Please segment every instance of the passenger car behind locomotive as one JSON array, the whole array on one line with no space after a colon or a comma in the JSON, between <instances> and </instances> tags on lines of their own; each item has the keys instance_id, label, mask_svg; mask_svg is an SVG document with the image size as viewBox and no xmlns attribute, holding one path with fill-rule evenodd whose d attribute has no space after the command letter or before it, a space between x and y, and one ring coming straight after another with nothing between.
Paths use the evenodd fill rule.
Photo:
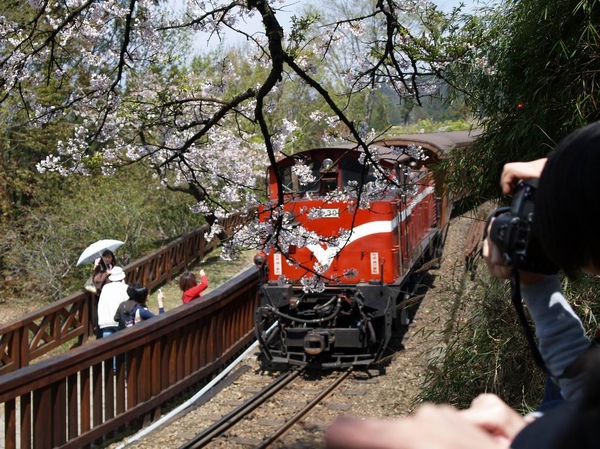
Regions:
<instances>
[{"instance_id":1,"label":"passenger car behind locomotive","mask_svg":"<svg viewBox=\"0 0 600 449\"><path fill-rule=\"evenodd\" d=\"M263 272L263 283L260 288L261 304L255 315L256 334L264 357L273 362L321 368L341 368L351 366L369 366L380 359L392 335L393 322L401 317L404 306L416 289L419 268L426 262L440 255L445 229L450 217L452 202L441 188L440 181L434 178L431 167L455 147L468 145L473 139L466 131L398 136L376 142L368 148L377 158L378 164L369 163L357 147L345 146L313 149L284 158L268 169L268 197L273 207L263 207L259 212L260 222L267 223L277 222L279 226L273 228L279 243L267 253L258 254L255 260Z\"/></svg>"}]
</instances>

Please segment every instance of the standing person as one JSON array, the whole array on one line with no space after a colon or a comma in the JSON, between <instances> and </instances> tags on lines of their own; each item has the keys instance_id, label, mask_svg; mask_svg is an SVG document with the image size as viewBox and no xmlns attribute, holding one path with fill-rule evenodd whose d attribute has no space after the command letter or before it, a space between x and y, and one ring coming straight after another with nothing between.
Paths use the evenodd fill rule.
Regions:
<instances>
[{"instance_id":1,"label":"standing person","mask_svg":"<svg viewBox=\"0 0 600 449\"><path fill-rule=\"evenodd\" d=\"M199 272L200 278L200 283L198 284L196 277L192 272L186 272L180 277L179 284L180 288L183 292L182 297L182 302L186 304L195 299L200 297L201 293L208 287L208 280L204 270L202 268Z\"/></svg>"},{"instance_id":2,"label":"standing person","mask_svg":"<svg viewBox=\"0 0 600 449\"><path fill-rule=\"evenodd\" d=\"M424 405L413 416L396 420L365 420L349 418L337 420L326 432L327 447L331 449L413 449L434 447L441 449L492 449L501 448L522 449L589 449L598 447L600 440L600 385L600 347L590 342L579 319L563 295L559 276L518 270L518 276L522 296L534 322L540 354L550 374L557 379L564 401L540 413L533 421L517 416L501 400L493 407L485 407L474 413L475 405L463 412L447 406ZM600 197L600 122L595 122L568 135L547 158L525 163L505 164L501 179L503 193L509 193L517 180L539 177L539 183L535 193L533 231L545 256L571 278L581 270L600 276L600 235L597 231L598 217L595 207ZM490 274L504 280L513 274L513 269L505 264L500 250L490 239L488 234L483 251Z\"/></svg>"},{"instance_id":3,"label":"standing person","mask_svg":"<svg viewBox=\"0 0 600 449\"><path fill-rule=\"evenodd\" d=\"M148 296L149 298L149 292L147 288L139 284L132 284L132 298L136 303L131 312L134 319L134 325L141 321L149 319L156 315L150 311L147 306ZM159 314L164 313L164 302L163 304L164 295L160 289L157 296L157 300L159 308Z\"/></svg>"},{"instance_id":4,"label":"standing person","mask_svg":"<svg viewBox=\"0 0 600 449\"><path fill-rule=\"evenodd\" d=\"M93 270L92 277L96 290L96 295L100 296L102 288L107 282L112 269L116 266L116 259L113 252L109 250L104 250L101 255L101 257L95 260Z\"/></svg>"},{"instance_id":5,"label":"standing person","mask_svg":"<svg viewBox=\"0 0 600 449\"><path fill-rule=\"evenodd\" d=\"M128 286L127 291L128 299L120 304L116 312L114 317L114 321L118 322L119 331L134 324L133 315L132 310L137 304L134 298L135 293L134 290L139 287L142 287L139 284L133 283Z\"/></svg>"},{"instance_id":6,"label":"standing person","mask_svg":"<svg viewBox=\"0 0 600 449\"><path fill-rule=\"evenodd\" d=\"M101 253L101 257L95 260L93 270L91 276L91 282L86 283L86 289L95 295L95 302L96 308L92 318L94 331L96 338L102 338L102 330L99 328L98 323L97 309L99 298L101 294L103 286L108 282L108 277L112 269L116 264L116 259L113 252L107 249Z\"/></svg>"},{"instance_id":7,"label":"standing person","mask_svg":"<svg viewBox=\"0 0 600 449\"><path fill-rule=\"evenodd\" d=\"M98 326L102 334L102 338L109 336L118 330L118 323L114 318L120 304L130 298L127 293L128 285L124 282L125 278L125 272L121 267L116 266L112 268L111 273L108 277L109 282L103 288L98 303Z\"/></svg>"}]
</instances>

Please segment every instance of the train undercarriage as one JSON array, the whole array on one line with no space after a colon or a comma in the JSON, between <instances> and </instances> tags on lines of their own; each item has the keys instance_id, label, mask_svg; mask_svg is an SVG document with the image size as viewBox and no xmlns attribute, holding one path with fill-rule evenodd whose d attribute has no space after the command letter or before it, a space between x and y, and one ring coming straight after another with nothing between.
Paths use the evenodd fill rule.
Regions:
<instances>
[{"instance_id":1,"label":"train undercarriage","mask_svg":"<svg viewBox=\"0 0 600 449\"><path fill-rule=\"evenodd\" d=\"M416 271L396 285L362 284L327 289L321 294L306 294L290 285L263 285L260 290L261 305L255 312L255 332L264 356L269 362L322 369L338 369L350 367L369 367L381 360L393 336L403 334L413 314L411 310L418 306L414 300L418 295L425 272Z\"/></svg>"},{"instance_id":2,"label":"train undercarriage","mask_svg":"<svg viewBox=\"0 0 600 449\"><path fill-rule=\"evenodd\" d=\"M301 291L296 291L291 285L281 286L264 285L261 289L261 306L256 312L256 335L265 356L272 362L303 366L317 366L321 368L340 368L359 365L368 366L376 360L387 344L391 335L392 315L396 302L390 286L360 285L350 287L326 289L322 294L305 294Z\"/></svg>"}]
</instances>

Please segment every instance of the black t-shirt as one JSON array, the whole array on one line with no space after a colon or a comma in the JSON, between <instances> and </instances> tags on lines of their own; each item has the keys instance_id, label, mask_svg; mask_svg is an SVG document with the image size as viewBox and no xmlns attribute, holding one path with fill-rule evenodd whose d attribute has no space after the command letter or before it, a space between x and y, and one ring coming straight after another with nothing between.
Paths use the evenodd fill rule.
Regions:
<instances>
[{"instance_id":1,"label":"black t-shirt","mask_svg":"<svg viewBox=\"0 0 600 449\"><path fill-rule=\"evenodd\" d=\"M592 405L587 403L563 401L565 402L548 410L539 418L527 426L516 436L511 445L511 449L592 449L600 448L600 404Z\"/></svg>"}]
</instances>

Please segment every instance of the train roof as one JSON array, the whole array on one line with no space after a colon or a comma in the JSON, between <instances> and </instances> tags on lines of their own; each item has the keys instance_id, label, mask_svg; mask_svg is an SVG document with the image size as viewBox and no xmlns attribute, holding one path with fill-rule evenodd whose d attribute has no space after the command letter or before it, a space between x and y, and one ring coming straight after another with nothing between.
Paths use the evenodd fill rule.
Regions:
<instances>
[{"instance_id":1,"label":"train roof","mask_svg":"<svg viewBox=\"0 0 600 449\"><path fill-rule=\"evenodd\" d=\"M459 131L409 134L403 134L384 138L376 141L375 144L381 146L406 146L412 144L418 145L435 153L439 158L443 158L447 156L448 152L454 148L461 147L465 147L469 145L481 134L481 130L471 130L467 131Z\"/></svg>"},{"instance_id":2,"label":"train roof","mask_svg":"<svg viewBox=\"0 0 600 449\"><path fill-rule=\"evenodd\" d=\"M464 147L470 145L481 132L480 130L473 130L471 131L458 131L444 132L424 133L402 134L395 136L386 137L375 141L369 146L379 148L379 154L385 158L385 154L389 152L388 148L392 146L403 146L416 145L428 150L436 155L438 159L444 159L453 148ZM313 151L332 150L336 149L362 151L356 144L339 144L334 146L311 148L295 154L300 154ZM284 160L280 159L278 163Z\"/></svg>"}]
</instances>

